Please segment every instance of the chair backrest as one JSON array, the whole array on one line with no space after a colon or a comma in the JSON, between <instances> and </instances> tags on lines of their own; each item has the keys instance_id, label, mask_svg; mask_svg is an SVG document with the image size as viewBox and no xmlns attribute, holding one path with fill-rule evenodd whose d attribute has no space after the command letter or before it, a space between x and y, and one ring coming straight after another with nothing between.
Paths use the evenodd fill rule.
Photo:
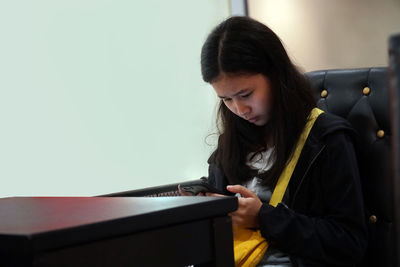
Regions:
<instances>
[{"instance_id":1,"label":"chair backrest","mask_svg":"<svg viewBox=\"0 0 400 267\"><path fill-rule=\"evenodd\" d=\"M314 93L319 108L347 119L358 133L358 152L360 175L363 189L366 211L366 218L369 230L369 243L367 252L364 260L359 266L395 266L394 242L395 238L393 215L393 171L392 167L390 111L389 102L387 68L364 68L360 69L325 70L306 73L314 86Z\"/></svg>"},{"instance_id":2,"label":"chair backrest","mask_svg":"<svg viewBox=\"0 0 400 267\"><path fill-rule=\"evenodd\" d=\"M397 259L397 266L400 266L400 228L399 230L400 222L400 33L393 35L389 37L389 60L390 64L389 73L389 82L391 101L392 127L393 139L394 175L393 189L394 195L394 213L396 225L396 237L395 244Z\"/></svg>"}]
</instances>

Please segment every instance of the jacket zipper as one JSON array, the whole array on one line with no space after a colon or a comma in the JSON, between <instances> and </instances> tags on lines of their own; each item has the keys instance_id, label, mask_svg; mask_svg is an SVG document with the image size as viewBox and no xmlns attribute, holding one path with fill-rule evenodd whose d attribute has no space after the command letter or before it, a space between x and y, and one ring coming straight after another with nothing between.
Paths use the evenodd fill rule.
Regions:
<instances>
[{"instance_id":1,"label":"jacket zipper","mask_svg":"<svg viewBox=\"0 0 400 267\"><path fill-rule=\"evenodd\" d=\"M325 144L315 156L312 160L310 164L308 166L295 192L293 198L291 202L292 202L292 208L293 208L298 192L301 187L306 175L315 161L319 156L325 148L326 146Z\"/></svg>"}]
</instances>

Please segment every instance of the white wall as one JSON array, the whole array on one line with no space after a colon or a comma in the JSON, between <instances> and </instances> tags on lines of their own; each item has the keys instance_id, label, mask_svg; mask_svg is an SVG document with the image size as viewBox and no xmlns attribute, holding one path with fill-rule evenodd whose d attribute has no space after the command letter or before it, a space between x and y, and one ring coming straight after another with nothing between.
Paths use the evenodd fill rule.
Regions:
<instances>
[{"instance_id":1,"label":"white wall","mask_svg":"<svg viewBox=\"0 0 400 267\"><path fill-rule=\"evenodd\" d=\"M396 0L337 0L333 1L327 0L248 0L250 16L266 24L278 34L285 44L289 53L296 63L306 71L334 68L350 68L380 66L388 66L388 46L387 42L389 35L400 31L400 1Z\"/></svg>"},{"instance_id":2,"label":"white wall","mask_svg":"<svg viewBox=\"0 0 400 267\"><path fill-rule=\"evenodd\" d=\"M34 196L41 195L93 195L121 191L197 178L207 174L206 159L213 148L205 144L206 135L214 131L213 113L215 108L216 98L210 86L202 82L200 70L200 48L209 31L218 23L229 15L229 2L225 0L126 1L122 0L15 0L0 1L0 197L26 195Z\"/></svg>"}]
</instances>

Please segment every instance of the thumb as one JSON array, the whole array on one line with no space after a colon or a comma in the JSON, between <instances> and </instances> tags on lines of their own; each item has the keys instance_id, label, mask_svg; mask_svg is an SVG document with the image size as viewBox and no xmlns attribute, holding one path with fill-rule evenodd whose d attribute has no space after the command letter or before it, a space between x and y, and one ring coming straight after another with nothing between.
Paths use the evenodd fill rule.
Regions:
<instances>
[{"instance_id":1,"label":"thumb","mask_svg":"<svg viewBox=\"0 0 400 267\"><path fill-rule=\"evenodd\" d=\"M253 197L251 198L257 197L255 193L243 186L239 185L228 185L227 188L227 190L233 193L238 193L242 195L242 197L248 198L249 197Z\"/></svg>"}]
</instances>

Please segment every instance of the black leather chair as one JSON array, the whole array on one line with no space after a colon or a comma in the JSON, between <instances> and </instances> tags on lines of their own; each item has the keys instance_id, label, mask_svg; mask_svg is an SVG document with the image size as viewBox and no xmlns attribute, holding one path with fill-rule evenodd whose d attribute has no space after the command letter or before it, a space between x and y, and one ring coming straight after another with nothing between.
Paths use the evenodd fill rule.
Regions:
<instances>
[{"instance_id":1,"label":"black leather chair","mask_svg":"<svg viewBox=\"0 0 400 267\"><path fill-rule=\"evenodd\" d=\"M400 34L390 36L389 43L389 61L390 63L389 76L391 103L392 124L393 134L393 154L394 178L393 182L394 194L394 216L397 228L396 231L396 244L397 266L400 266L400 231L399 227L400 223Z\"/></svg>"},{"instance_id":2,"label":"black leather chair","mask_svg":"<svg viewBox=\"0 0 400 267\"><path fill-rule=\"evenodd\" d=\"M348 120L358 133L358 153L360 173L366 209L366 218L369 230L369 245L364 260L359 266L395 266L395 240L393 194L393 178L391 140L391 134L390 111L388 89L388 77L386 68L364 68L359 69L316 71L307 73L315 87L314 91L318 106L324 110L338 115Z\"/></svg>"},{"instance_id":3,"label":"black leather chair","mask_svg":"<svg viewBox=\"0 0 400 267\"><path fill-rule=\"evenodd\" d=\"M360 69L325 70L306 73L314 86L314 94L319 108L338 115L348 120L359 134L358 140L359 164L366 209L366 219L369 229L369 245L364 261L358 266L396 266L395 243L395 234L393 188L393 174L392 163L390 109L389 105L387 68L364 68ZM174 184L112 194L107 196L161 196L176 195L178 183Z\"/></svg>"}]
</instances>

